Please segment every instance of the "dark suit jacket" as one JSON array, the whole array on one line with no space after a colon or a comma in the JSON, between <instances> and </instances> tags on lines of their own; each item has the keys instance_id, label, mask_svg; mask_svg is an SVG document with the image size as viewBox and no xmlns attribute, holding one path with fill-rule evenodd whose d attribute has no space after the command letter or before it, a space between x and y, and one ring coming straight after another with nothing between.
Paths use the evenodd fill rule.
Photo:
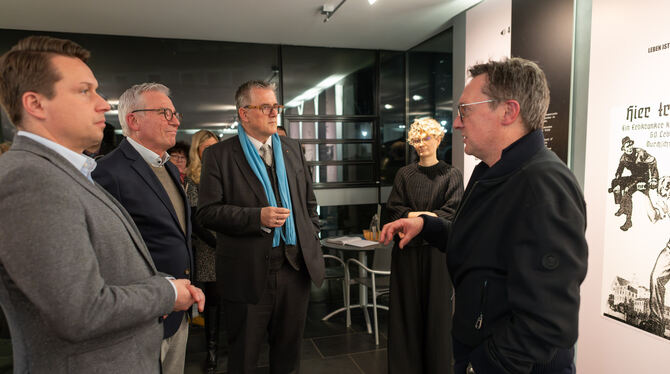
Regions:
<instances>
[{"instance_id":1,"label":"dark suit jacket","mask_svg":"<svg viewBox=\"0 0 670 374\"><path fill-rule=\"evenodd\" d=\"M273 232L267 233L261 230L260 209L269 205L262 185L251 169L241 147L238 137L233 137L206 149L203 159L197 217L204 226L217 232L217 280L224 300L245 303L257 303L265 286L268 273L268 254L272 246ZM298 142L282 136L281 141L290 192L298 242L309 275L315 284L320 285L324 276L324 263L318 235L320 229L316 209L317 203L313 192L311 176Z\"/></svg>"},{"instance_id":2,"label":"dark suit jacket","mask_svg":"<svg viewBox=\"0 0 670 374\"><path fill-rule=\"evenodd\" d=\"M150 166L125 138L118 148L101 159L92 175L95 181L101 185L119 201L131 215L139 229L158 270L176 278L190 279L193 261L190 240L191 229L189 204L180 183L178 168L169 162L164 165L181 192L186 216L186 234L182 231L176 214L168 195ZM172 336L176 332L185 312L174 312L169 315L164 324L164 337Z\"/></svg>"},{"instance_id":3,"label":"dark suit jacket","mask_svg":"<svg viewBox=\"0 0 670 374\"><path fill-rule=\"evenodd\" d=\"M134 374L159 373L160 346L164 330L157 320L174 307L174 292L170 284L157 271L139 232L124 208L99 186L93 184L67 160L52 150L27 137L17 136L10 151L0 157L0 245L0 300L11 330L15 373L85 374L98 373L115 373Z\"/></svg>"}]
</instances>

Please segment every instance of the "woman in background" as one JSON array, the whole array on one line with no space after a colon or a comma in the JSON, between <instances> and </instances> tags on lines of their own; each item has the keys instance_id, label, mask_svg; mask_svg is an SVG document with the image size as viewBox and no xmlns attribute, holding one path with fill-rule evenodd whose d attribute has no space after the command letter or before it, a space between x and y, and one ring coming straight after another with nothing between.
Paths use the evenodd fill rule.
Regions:
<instances>
[{"instance_id":1,"label":"woman in background","mask_svg":"<svg viewBox=\"0 0 670 374\"><path fill-rule=\"evenodd\" d=\"M215 255L216 239L214 234L203 227L194 219L192 224L193 228L192 246L194 251L195 261L195 280L200 282L206 297L206 304L204 313L207 351L206 366L206 373L211 374L215 373L218 359L217 353L220 318L219 303L216 286L215 263L216 259ZM192 141L189 153L190 162L186 171L185 188L191 208L191 217L196 217L195 213L197 208L200 177L202 165L201 163L203 151L208 147L218 142L218 137L209 130L200 130L192 136Z\"/></svg>"},{"instance_id":2,"label":"woman in background","mask_svg":"<svg viewBox=\"0 0 670 374\"><path fill-rule=\"evenodd\" d=\"M446 255L435 248L430 246L419 237L414 239L401 250L396 242L392 254L390 304L389 308L388 349L389 373L450 373L452 352L451 341L452 287L446 265ZM416 217L424 214L452 220L463 195L463 177L459 170L437 159L437 150L443 137L444 129L435 119L424 118L414 121L408 133L408 143L416 149L419 157L418 163L405 166L398 170L386 207L384 221L390 222L400 218Z\"/></svg>"},{"instance_id":3,"label":"woman in background","mask_svg":"<svg viewBox=\"0 0 670 374\"><path fill-rule=\"evenodd\" d=\"M167 150L167 152L170 156L170 161L178 168L180 175L180 181L183 187L185 187L185 180L187 167L189 163L189 145L181 141L177 141L173 147Z\"/></svg>"}]
</instances>

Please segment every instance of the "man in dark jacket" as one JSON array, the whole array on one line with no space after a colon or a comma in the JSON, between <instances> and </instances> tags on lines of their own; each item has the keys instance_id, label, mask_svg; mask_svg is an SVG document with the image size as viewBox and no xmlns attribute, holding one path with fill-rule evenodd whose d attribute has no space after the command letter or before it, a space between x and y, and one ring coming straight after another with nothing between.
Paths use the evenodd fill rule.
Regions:
<instances>
[{"instance_id":1,"label":"man in dark jacket","mask_svg":"<svg viewBox=\"0 0 670 374\"><path fill-rule=\"evenodd\" d=\"M248 81L239 87L236 94L236 104L241 125L238 129L238 136L211 146L203 154L197 217L206 228L216 231L216 281L224 306L229 346L228 373L255 373L262 342L269 342L269 364L271 373L299 373L301 346L309 299L310 280L319 287L324 279L324 262L319 240L319 220L311 175L298 142L287 137L277 135L277 118L284 107L277 102L274 85L261 81Z\"/></svg>"},{"instance_id":2,"label":"man in dark jacket","mask_svg":"<svg viewBox=\"0 0 670 374\"><path fill-rule=\"evenodd\" d=\"M398 220L386 225L382 231L381 241L389 242L395 234L402 234L401 247L418 234L447 252L447 261L457 299L452 330L456 373L557 373L575 373L573 346L578 336L579 288L586 274L587 258L585 204L580 188L571 172L544 144L542 126L549 102L549 90L544 73L535 63L518 58L472 66L469 71L472 79L465 88L458 105L458 116L453 128L461 130L466 153L483 160L473 172L461 204L452 222L428 216Z\"/></svg>"},{"instance_id":3,"label":"man in dark jacket","mask_svg":"<svg viewBox=\"0 0 670 374\"><path fill-rule=\"evenodd\" d=\"M193 259L190 239L191 229L190 206L180 182L179 169L169 161L168 149L174 146L177 129L180 124L181 114L177 112L169 96L170 91L166 86L156 83L144 83L135 85L125 91L119 99L118 115L125 138L116 149L101 159L91 176L124 206L137 226L156 266L159 271L177 279L191 279ZM168 315L164 322L164 337L161 348L162 374L180 374L184 372L188 327L187 317L182 310Z\"/></svg>"}]
</instances>

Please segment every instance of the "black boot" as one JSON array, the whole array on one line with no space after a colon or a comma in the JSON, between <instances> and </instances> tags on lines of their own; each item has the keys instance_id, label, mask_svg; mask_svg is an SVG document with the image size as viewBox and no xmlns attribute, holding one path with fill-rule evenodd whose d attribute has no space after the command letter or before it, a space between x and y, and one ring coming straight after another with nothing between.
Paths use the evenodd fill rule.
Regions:
<instances>
[{"instance_id":1,"label":"black boot","mask_svg":"<svg viewBox=\"0 0 670 374\"><path fill-rule=\"evenodd\" d=\"M218 347L219 325L220 314L218 306L206 306L205 314L205 323L206 341L207 351L206 366L205 364L207 374L214 374L216 371L218 357L217 352Z\"/></svg>"}]
</instances>

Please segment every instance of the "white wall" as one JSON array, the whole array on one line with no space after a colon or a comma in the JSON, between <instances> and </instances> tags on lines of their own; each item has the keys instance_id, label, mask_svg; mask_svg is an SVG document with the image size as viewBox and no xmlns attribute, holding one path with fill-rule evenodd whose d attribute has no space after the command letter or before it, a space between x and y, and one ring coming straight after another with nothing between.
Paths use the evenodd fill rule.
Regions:
<instances>
[{"instance_id":1,"label":"white wall","mask_svg":"<svg viewBox=\"0 0 670 374\"><path fill-rule=\"evenodd\" d=\"M607 191L621 154L620 148L622 136L629 136L635 140L635 147L643 148L656 157L661 175L670 173L670 150L648 144L650 131L639 131L625 128L627 107L633 105L652 106L652 112L661 100L670 104L670 49L650 53L648 47L670 42L670 30L666 17L670 10L670 2L654 0L592 0L592 17L589 84L588 119L585 162L585 195L588 211L589 270L581 291L580 332L578 344L577 367L581 373L670 373L670 341L603 316L603 309L612 277L621 273L648 285L650 271L655 258L670 235L668 218L653 224L645 215L646 199L639 191L633 201L633 227L625 232L619 229L624 217L614 217L615 207L612 196Z\"/></svg>"},{"instance_id":2,"label":"white wall","mask_svg":"<svg viewBox=\"0 0 670 374\"><path fill-rule=\"evenodd\" d=\"M468 10L466 14L465 55L465 69L463 73L466 77L465 83L469 81L466 70L472 65L490 60L497 60L510 55L511 43L511 13L512 7L511 0L487 0ZM474 168L480 161L473 156L465 155L463 162L464 183L467 184ZM454 135L454 143L458 141L463 142L458 131ZM454 101L458 103L458 97L454 97ZM454 111L455 117L458 112Z\"/></svg>"}]
</instances>

